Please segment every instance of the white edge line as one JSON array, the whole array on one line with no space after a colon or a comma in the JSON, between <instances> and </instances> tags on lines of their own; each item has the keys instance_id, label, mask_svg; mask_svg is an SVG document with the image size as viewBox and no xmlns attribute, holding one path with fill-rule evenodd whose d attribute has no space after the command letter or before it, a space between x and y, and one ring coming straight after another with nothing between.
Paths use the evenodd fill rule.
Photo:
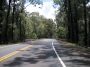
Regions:
<instances>
[{"instance_id":1,"label":"white edge line","mask_svg":"<svg viewBox=\"0 0 90 67\"><path fill-rule=\"evenodd\" d=\"M62 66L62 67L66 67L66 65L65 64L59 56L53 44L53 43L52 41L52 45L54 52L55 50L55 53L57 56Z\"/></svg>"}]
</instances>

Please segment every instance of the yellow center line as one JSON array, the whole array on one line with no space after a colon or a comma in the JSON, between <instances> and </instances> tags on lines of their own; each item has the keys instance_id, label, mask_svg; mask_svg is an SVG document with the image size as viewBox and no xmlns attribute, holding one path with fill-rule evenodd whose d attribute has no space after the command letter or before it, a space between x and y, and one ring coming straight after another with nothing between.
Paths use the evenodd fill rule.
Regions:
<instances>
[{"instance_id":1,"label":"yellow center line","mask_svg":"<svg viewBox=\"0 0 90 67\"><path fill-rule=\"evenodd\" d=\"M28 45L30 46L27 46L18 50L12 52L8 54L1 57L0 58L0 62L5 60L15 55L20 52L22 52L19 50L25 50L31 47L32 47L32 45Z\"/></svg>"}]
</instances>

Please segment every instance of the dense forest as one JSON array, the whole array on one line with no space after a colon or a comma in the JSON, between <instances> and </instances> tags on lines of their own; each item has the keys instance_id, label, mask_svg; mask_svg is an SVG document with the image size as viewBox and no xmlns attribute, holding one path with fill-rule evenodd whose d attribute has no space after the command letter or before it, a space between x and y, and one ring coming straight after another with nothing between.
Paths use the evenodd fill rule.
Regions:
<instances>
[{"instance_id":1,"label":"dense forest","mask_svg":"<svg viewBox=\"0 0 90 67\"><path fill-rule=\"evenodd\" d=\"M23 40L28 39L45 38L61 38L65 39L70 42L74 43L78 43L77 44L82 46L89 47L90 45L90 0L53 0L55 4L60 6L58 10L59 11L56 11L57 13L55 21L54 21L51 19L47 19L42 15L40 15L40 14L36 12L30 13L26 12L25 9L26 7L24 6L27 1L31 2L29 3L34 5L37 4L42 4L43 6L43 2L40 0L0 0L0 43L8 43L20 41L25 41Z\"/></svg>"},{"instance_id":2,"label":"dense forest","mask_svg":"<svg viewBox=\"0 0 90 67\"><path fill-rule=\"evenodd\" d=\"M28 1L29 3L34 5L38 4L42 4L42 1L38 0L0 0L0 43L11 43L19 41L23 41L28 38L30 39L43 38L48 38L46 37L50 38L54 37L54 31L56 31L55 28L56 30L56 25L53 21L52 19L47 19L43 16L38 13L35 12L31 13L26 12L25 9L28 5L25 7L25 3Z\"/></svg>"},{"instance_id":3,"label":"dense forest","mask_svg":"<svg viewBox=\"0 0 90 67\"><path fill-rule=\"evenodd\" d=\"M26 26L28 27L25 27L26 31L26 38L31 39L29 38L33 39L34 37L34 39L41 38L52 38L56 36L56 32L55 34L56 30L56 25L53 21L52 19L46 19L43 15L39 15L39 13L33 12L29 14L27 12L26 22Z\"/></svg>"},{"instance_id":4,"label":"dense forest","mask_svg":"<svg viewBox=\"0 0 90 67\"><path fill-rule=\"evenodd\" d=\"M58 35L58 37L61 38L67 39L67 41L74 43L78 43L78 45L85 46L86 47L90 46L90 0L54 0L55 4L61 5L60 6L60 7L58 11L58 13L56 17L57 26L58 28L57 27L58 31L57 29Z\"/></svg>"}]
</instances>

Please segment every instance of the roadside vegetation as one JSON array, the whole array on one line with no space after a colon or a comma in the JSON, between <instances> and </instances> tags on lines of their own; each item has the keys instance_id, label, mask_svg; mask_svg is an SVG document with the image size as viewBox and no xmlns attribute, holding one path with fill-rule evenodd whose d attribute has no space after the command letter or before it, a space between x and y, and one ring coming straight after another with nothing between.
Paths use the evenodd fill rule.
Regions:
<instances>
[{"instance_id":1,"label":"roadside vegetation","mask_svg":"<svg viewBox=\"0 0 90 67\"><path fill-rule=\"evenodd\" d=\"M58 11L58 13L56 17L57 26L58 38L62 38L65 39L70 42L75 43L81 46L90 47L90 0L54 0L55 4L61 5L60 6L60 7Z\"/></svg>"},{"instance_id":2,"label":"roadside vegetation","mask_svg":"<svg viewBox=\"0 0 90 67\"><path fill-rule=\"evenodd\" d=\"M5 43L8 44L6 43L11 43L20 41L24 41L26 39L31 39L46 38L50 38L55 37L54 31L55 33L56 29L56 25L52 19L48 19L43 16L44 15L39 15L39 13L33 12L34 13L29 13L25 11L25 10L28 5L27 6L25 6L25 3L28 1L30 4L29 5L32 4L34 5L39 4L43 4L42 1L38 0L0 0L0 42L1 44Z\"/></svg>"},{"instance_id":3,"label":"roadside vegetation","mask_svg":"<svg viewBox=\"0 0 90 67\"><path fill-rule=\"evenodd\" d=\"M81 46L90 47L90 0L53 0L55 4L60 6L57 12L56 19L54 20L45 18L42 14L41 16L38 12L29 13L25 11L25 9L26 7L24 6L27 1L34 5L39 4L43 4L42 0L0 0L0 42L1 44L6 43L6 44L9 43L13 42L24 41L26 39L31 39L48 38L56 38L65 39L70 42L73 43L75 43Z\"/></svg>"}]
</instances>

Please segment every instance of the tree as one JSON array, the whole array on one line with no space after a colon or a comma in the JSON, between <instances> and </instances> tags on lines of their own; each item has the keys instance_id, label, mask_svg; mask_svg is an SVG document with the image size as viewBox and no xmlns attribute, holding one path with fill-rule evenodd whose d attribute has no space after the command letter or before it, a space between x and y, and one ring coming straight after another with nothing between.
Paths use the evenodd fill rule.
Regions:
<instances>
[{"instance_id":1,"label":"tree","mask_svg":"<svg viewBox=\"0 0 90 67\"><path fill-rule=\"evenodd\" d=\"M85 28L84 32L85 30L84 37L84 45L88 46L87 45L87 21L86 8L86 4L87 0L83 0L83 4L84 16L84 20L85 25L84 28L85 26L84 30Z\"/></svg>"},{"instance_id":2,"label":"tree","mask_svg":"<svg viewBox=\"0 0 90 67\"><path fill-rule=\"evenodd\" d=\"M26 34L27 38L52 38L53 37L55 32L54 33L56 26L55 28L55 24L52 19L46 19L44 16L40 15L39 14L39 13L34 12L30 14L26 14L29 15L25 18L27 19L26 24L27 28L26 26Z\"/></svg>"},{"instance_id":3,"label":"tree","mask_svg":"<svg viewBox=\"0 0 90 67\"><path fill-rule=\"evenodd\" d=\"M88 24L89 22L89 14L90 16L89 12L90 10L88 8L90 7L86 5L90 2L90 0L64 0L58 1L60 0L54 0L55 4L59 4L60 5L59 12L56 17L57 27L58 27L57 30L58 30L63 27L63 28L67 29L64 31L67 32L66 36L68 41L72 42L77 43L83 46L87 46L86 47L90 45L88 45L89 43L89 38L88 37L90 33L89 34L89 29L90 25L89 27L90 24ZM59 31L58 34L61 34L59 33L63 31ZM65 24L65 26L62 26L62 24ZM63 19L65 20L62 20Z\"/></svg>"},{"instance_id":4,"label":"tree","mask_svg":"<svg viewBox=\"0 0 90 67\"><path fill-rule=\"evenodd\" d=\"M8 42L8 25L10 13L10 11L11 1L13 0L9 0L8 8L7 13L5 26L5 30L4 34L5 32L4 39L7 44Z\"/></svg>"},{"instance_id":5,"label":"tree","mask_svg":"<svg viewBox=\"0 0 90 67\"><path fill-rule=\"evenodd\" d=\"M2 34L3 36L3 28L4 18L5 14L4 16L5 12L5 10L6 0L0 0L0 43L2 43L3 39Z\"/></svg>"}]
</instances>

